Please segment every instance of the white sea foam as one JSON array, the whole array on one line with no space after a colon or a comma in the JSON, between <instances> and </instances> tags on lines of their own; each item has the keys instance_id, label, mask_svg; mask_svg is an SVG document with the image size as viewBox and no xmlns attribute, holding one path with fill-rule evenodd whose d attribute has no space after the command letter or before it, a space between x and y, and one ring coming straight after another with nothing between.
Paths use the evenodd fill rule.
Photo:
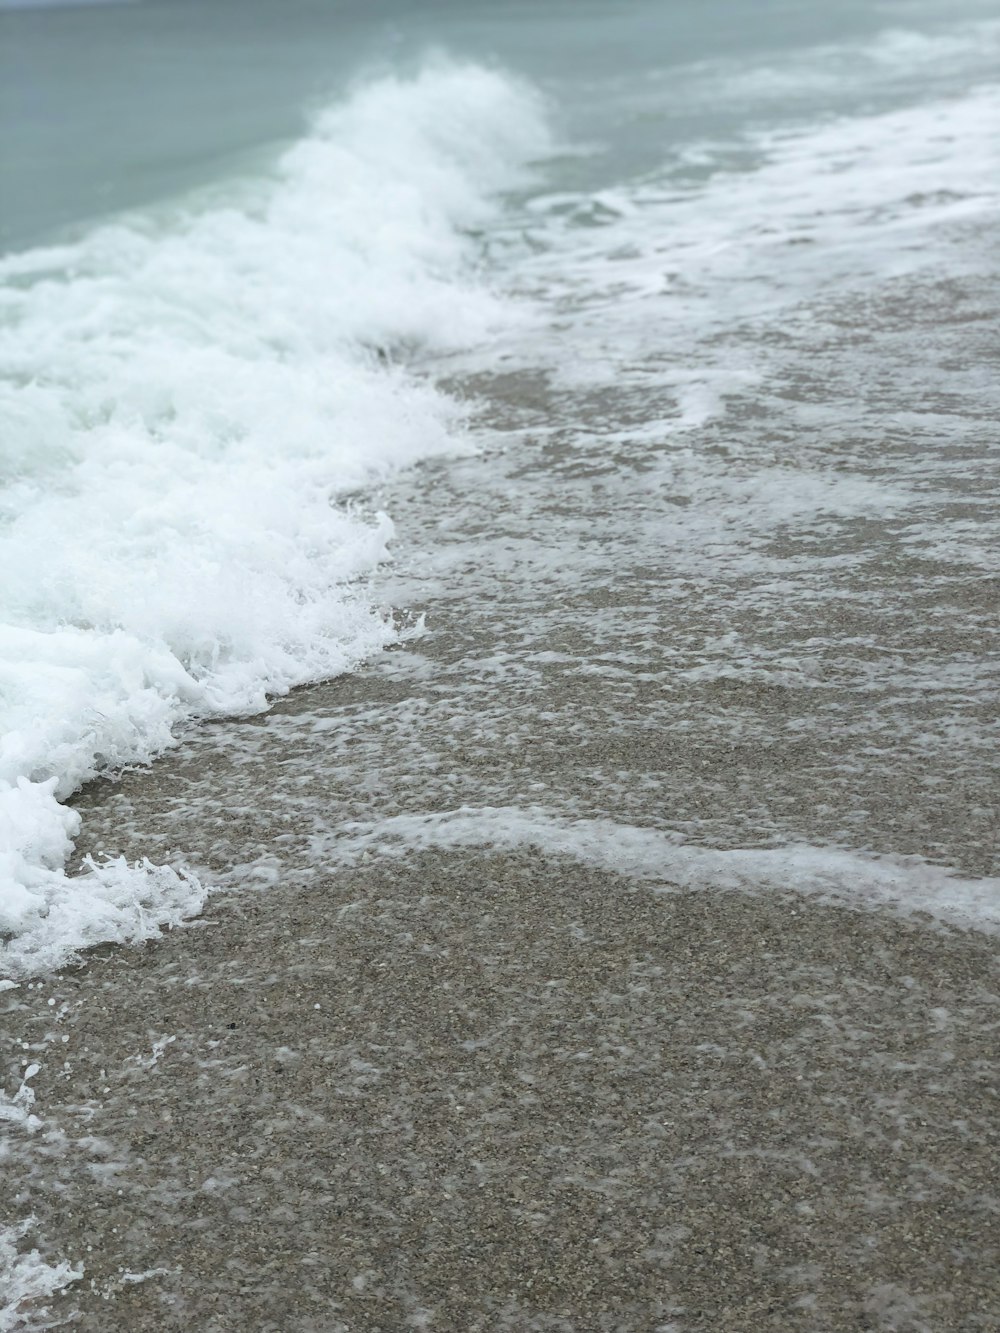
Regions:
<instances>
[{"instance_id":1,"label":"white sea foam","mask_svg":"<svg viewBox=\"0 0 1000 1333\"><path fill-rule=\"evenodd\" d=\"M50 1298L83 1276L83 1270L64 1261L56 1264L47 1263L36 1248L24 1251L19 1247L32 1224L24 1223L15 1227L0 1226L0 1333L21 1333L53 1327L48 1304Z\"/></svg>"},{"instance_id":2,"label":"white sea foam","mask_svg":"<svg viewBox=\"0 0 1000 1333\"><path fill-rule=\"evenodd\" d=\"M25 1239L33 1229L34 1219L30 1218L15 1224L0 1224L0 1333L28 1332L53 1327L47 1302L51 1297L82 1277L83 1270L65 1261L49 1264L35 1247L27 1248ZM0 1160L9 1171L13 1134L33 1136L43 1129L43 1122L34 1111L35 1095L30 1082L40 1071L39 1063L30 1063L22 1070L19 1089L10 1097L0 1089L0 1126L4 1130L0 1142Z\"/></svg>"},{"instance_id":3,"label":"white sea foam","mask_svg":"<svg viewBox=\"0 0 1000 1333\"><path fill-rule=\"evenodd\" d=\"M802 893L821 901L891 909L907 915L921 911L942 922L994 932L1000 927L1000 878L967 879L915 856L867 855L843 849L798 845L776 848L714 849L684 842L679 836L653 828L631 826L607 819L571 819L552 815L540 806L525 807L462 807L450 811L393 817L380 822L348 824L320 849L335 862L351 862L365 853L398 856L424 848L508 849L532 845L551 855L569 857L603 870L677 888L751 892L769 890Z\"/></svg>"},{"instance_id":4,"label":"white sea foam","mask_svg":"<svg viewBox=\"0 0 1000 1333\"><path fill-rule=\"evenodd\" d=\"M350 585L384 557L393 526L385 515L365 516L339 497L418 457L456 447L454 405L391 362L399 346L453 347L467 344L512 315L477 279L471 230L490 217L495 195L519 179L524 163L547 146L543 113L534 94L493 71L438 63L411 80L380 79L320 116L310 134L282 158L272 178L241 189L232 203L165 223L139 218L104 226L80 242L0 259L0 699L0 935L8 936L3 967L11 974L53 965L94 940L137 938L198 908L204 890L173 871L114 863L67 882L62 869L79 821L59 803L93 775L155 756L187 717L261 710L269 695L344 670L398 636L398 629Z\"/></svg>"},{"instance_id":5,"label":"white sea foam","mask_svg":"<svg viewBox=\"0 0 1000 1333\"><path fill-rule=\"evenodd\" d=\"M35 1093L29 1082L39 1073L40 1067L36 1062L25 1067L18 1090L11 1098L0 1089L0 1121L15 1125L28 1133L35 1133L41 1126L41 1122L32 1109L35 1102Z\"/></svg>"},{"instance_id":6,"label":"white sea foam","mask_svg":"<svg viewBox=\"0 0 1000 1333\"><path fill-rule=\"evenodd\" d=\"M542 359L567 387L648 376L649 351L655 350L657 376L689 396L702 391L709 412L760 370L726 344L721 358L703 341L751 320L786 330L787 320L825 296L870 288L872 281L913 281L946 265L955 276L975 267L976 253L960 257L955 237L987 230L1000 207L998 137L1000 86L986 83L890 110L794 120L767 128L749 127L731 141L682 143L669 155L662 170L616 190L539 194L528 203L527 216L494 243L508 258L512 284L555 305L560 317L559 357L550 357L551 333L510 346L510 359L534 366Z\"/></svg>"},{"instance_id":7,"label":"white sea foam","mask_svg":"<svg viewBox=\"0 0 1000 1333\"><path fill-rule=\"evenodd\" d=\"M620 102L638 111L662 110L664 102L686 109L695 107L740 109L758 117L771 110L785 116L792 110L813 110L819 97L832 104L855 104L859 97L869 103L898 95L927 95L929 83L938 89L950 83L965 88L994 77L1000 50L1000 25L994 17L967 17L963 20L931 31L912 26L888 26L876 34L803 48L794 45L755 56L728 56L657 71L619 91Z\"/></svg>"}]
</instances>

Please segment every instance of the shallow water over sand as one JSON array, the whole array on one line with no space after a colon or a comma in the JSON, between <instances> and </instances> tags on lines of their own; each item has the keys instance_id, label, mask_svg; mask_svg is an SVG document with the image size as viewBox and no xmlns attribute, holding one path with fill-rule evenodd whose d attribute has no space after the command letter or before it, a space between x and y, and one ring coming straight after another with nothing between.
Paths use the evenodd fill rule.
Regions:
<instances>
[{"instance_id":1,"label":"shallow water over sand","mask_svg":"<svg viewBox=\"0 0 1000 1333\"><path fill-rule=\"evenodd\" d=\"M484 427L481 455L426 463L367 502L387 506L404 536L373 592L415 635L359 673L295 694L266 715L201 731L152 775L124 779L117 791L95 786L82 800L93 850L183 860L227 884L311 874L346 841L350 821L373 833L399 816L438 815L461 808L524 811L541 821L610 820L709 848L831 847L925 861L974 877L996 875L996 663L991 391L957 410L941 379L982 387L988 380L994 295L985 271L974 277L891 281L868 290L862 316L854 293L802 313L794 345L772 350L768 326L733 331L728 344L764 366L704 421L684 415L684 393L661 363L613 366L589 389L535 369L453 378ZM969 890L967 921L995 922L996 879ZM914 907L928 908L921 877L935 872L900 863L902 906L910 873ZM574 331L565 313L557 336L570 344ZM952 918L944 880L941 911Z\"/></svg>"},{"instance_id":2,"label":"shallow water over sand","mask_svg":"<svg viewBox=\"0 0 1000 1333\"><path fill-rule=\"evenodd\" d=\"M425 632L353 675L294 694L263 717L204 729L154 769L82 794L95 847L171 858L192 849L199 872L223 886L205 922L139 950L98 952L85 968L9 994L6 1023L37 1070L11 1136L9 1213L33 1216L47 1256L81 1264L83 1276L49 1303L84 1329L331 1330L379 1329L644 1330L988 1329L998 1307L992 1221L1000 1196L995 1139L997 981L995 941L941 921L996 922L995 881L949 879L920 858L951 862L968 877L988 871L992 845L974 807L991 791L982 760L954 736L983 722L966 638L980 613L978 571L920 562L936 588L932 628L886 618L895 532L825 512L818 557L811 510L772 532L721 523L697 566L687 552L671 578L658 470L671 455L665 441L624 442L614 465L561 437L560 422L596 407L523 374L472 382L492 429L490 453L422 468L384 495L410 535L379 592L398 612L427 613ZM729 477L733 463L705 426L684 438ZM822 553L834 528L869 559L829 567ZM914 706L909 660L928 664L939 684ZM628 430L628 391L599 400ZM821 849L829 841L896 854L875 859ZM783 595L759 599L772 577L780 559Z\"/></svg>"},{"instance_id":3,"label":"shallow water over sand","mask_svg":"<svg viewBox=\"0 0 1000 1333\"><path fill-rule=\"evenodd\" d=\"M6 952L20 983L1 994L9 1043L0 1183L0 1272L10 1291L0 1326L100 1329L449 1330L969 1330L997 1323L996 1168L997 687L996 324L996 89L983 72L1000 33L988 18L942 31L923 6L906 10L914 29L783 35L762 53L695 46L667 68L541 72L578 130L602 108L604 145L565 144L495 210L454 166L453 106L484 98L484 134L537 125L535 95L480 68L433 66L415 84L377 83L300 145L268 216L209 205L174 232L162 217L125 234L150 257L151 294L184 333L187 397L156 355L107 408L100 374L76 397L63 359L71 415L152 411L137 459L158 464L174 430L221 485L198 493L199 595L176 598L164 634L210 672L245 631L228 666L261 693L339 667L352 628L392 647L353 673L293 692L260 715L187 727L157 765L89 785L72 802L85 819L76 855L144 857L191 873L122 871L128 931L44 915ZM402 288L386 286L401 251L360 209L339 217L338 283L370 244L375 261L340 304L321 303L329 153L399 185L385 111L404 105L429 133L405 197L419 261ZM157 576L117 559L78 585L89 608L123 571L140 630L166 605L183 494L149 545ZM223 318L227 348L256 357L218 401L219 308L161 277L188 273L193 241L204 278L259 295L254 320ZM272 560L274 487L254 471L251 509L234 507L252 441L284 465L301 446L307 496ZM129 931L154 943L89 953L86 966L29 981L33 961ZM15 273L34 315L81 299L74 274L37 274ZM157 330L124 270L104 270L100 241L86 252L136 328ZM381 483L365 467L400 431L396 462L434 455ZM83 727L146 755L82 695ZM79 350L130 345L87 313ZM119 678L147 698L146 638ZM364 394L327 414L333 367ZM205 918L159 939L157 922L194 912L211 889ZM341 365L324 339L343 324L352 357ZM558 19L555 9L518 29L521 46ZM88 552L87 505L71 511ZM56 556L47 589L68 587ZM319 269L299 269L304 236Z\"/></svg>"}]
</instances>

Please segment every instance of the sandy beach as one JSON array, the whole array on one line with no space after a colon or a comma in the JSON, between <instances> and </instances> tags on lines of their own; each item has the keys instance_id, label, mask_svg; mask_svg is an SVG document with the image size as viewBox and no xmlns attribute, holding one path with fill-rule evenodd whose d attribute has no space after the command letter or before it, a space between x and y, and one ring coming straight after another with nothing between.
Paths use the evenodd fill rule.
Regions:
<instances>
[{"instance_id":1,"label":"sandy beach","mask_svg":"<svg viewBox=\"0 0 1000 1333\"><path fill-rule=\"evenodd\" d=\"M45 1060L35 1084L43 1125L23 1143L34 1164L26 1178L9 1161L2 1180L6 1215L30 1208L49 1247L85 1266L84 1278L52 1302L89 1330L691 1329L695 1330L990 1329L997 1313L996 953L981 940L797 899L661 893L532 852L481 852L428 853L319 881L313 889L217 903L222 922L179 933L140 952L118 952L7 1001L6 1025Z\"/></svg>"},{"instance_id":2,"label":"sandy beach","mask_svg":"<svg viewBox=\"0 0 1000 1333\"><path fill-rule=\"evenodd\" d=\"M23 1244L83 1269L79 1281L22 1311L27 1328L69 1318L79 1330L273 1330L277 1333L395 1330L723 1331L989 1330L1000 1316L996 936L961 923L991 862L990 765L945 741L986 706L971 690L913 692L890 671L860 687L869 660L914 647L931 667L961 657L987 591L976 574L937 590L933 622L867 592L899 575L892 527L846 518L836 540L866 556L831 567L794 558L818 539L805 523L766 538L786 562L783 586L770 591L720 545L667 577L658 566L656 442L604 459L540 427L569 405L537 375L465 383L496 431L486 454L420 467L383 496L405 535L379 587L402 621L426 612L426 631L356 674L295 693L262 716L201 728L154 768L82 792L88 850L186 860L219 889L202 920L138 949L96 949L82 966L2 995L11 1093L35 1063L0 1178L3 1215L36 1219ZM633 398L604 395L575 410L627 413ZM779 858L789 846L815 848L798 871ZM862 848L847 862L822 860L833 845Z\"/></svg>"},{"instance_id":3,"label":"sandy beach","mask_svg":"<svg viewBox=\"0 0 1000 1333\"><path fill-rule=\"evenodd\" d=\"M0 0L0 1184L0 1333L955 1333L1000 1331L1000 488L997 483L1000 164L1000 17L980 0L617 0L140 0Z\"/></svg>"}]
</instances>

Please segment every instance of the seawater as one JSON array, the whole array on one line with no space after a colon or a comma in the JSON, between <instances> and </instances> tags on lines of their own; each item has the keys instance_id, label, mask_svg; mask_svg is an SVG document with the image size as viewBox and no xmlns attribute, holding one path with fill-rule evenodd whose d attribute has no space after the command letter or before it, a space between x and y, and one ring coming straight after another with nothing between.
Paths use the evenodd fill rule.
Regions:
<instances>
[{"instance_id":1,"label":"seawater","mask_svg":"<svg viewBox=\"0 0 1000 1333\"><path fill-rule=\"evenodd\" d=\"M749 386L793 384L819 303L850 298L863 331L866 295L877 283L904 282L913 302L924 278L980 274L997 209L1000 25L986 5L765 3L400 5L173 3L2 6L4 214L0 263L0 577L3 723L0 745L0 927L9 977L57 965L87 943L137 938L199 909L206 890L183 870L118 859L65 875L80 817L64 801L88 779L155 758L195 719L257 711L290 688L344 671L419 628L374 606L363 579L388 556L394 524L363 499L376 479L424 457L473 448L462 408L433 382L445 373L541 369L566 390L630 384L647 408L632 434L679 445L663 463L681 515L656 536L675 570L706 565L760 578L763 536L788 522L906 518L934 470L926 450L889 480L729 457L722 469L683 436L733 412ZM970 422L995 410L996 388L981 367L942 370L935 439L964 443ZM913 541L988 569L991 532L945 521L943 500ZM905 351L881 384L868 384L861 430L908 413ZM835 448L844 420L811 408L800 451ZM596 431L606 452L624 441L620 421Z\"/></svg>"}]
</instances>

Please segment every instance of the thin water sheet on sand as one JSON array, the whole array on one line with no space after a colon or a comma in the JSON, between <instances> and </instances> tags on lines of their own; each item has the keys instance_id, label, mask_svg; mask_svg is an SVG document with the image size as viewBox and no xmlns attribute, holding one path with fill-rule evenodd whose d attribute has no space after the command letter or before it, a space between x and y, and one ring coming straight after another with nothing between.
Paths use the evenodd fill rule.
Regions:
<instances>
[{"instance_id":1,"label":"thin water sheet on sand","mask_svg":"<svg viewBox=\"0 0 1000 1333\"><path fill-rule=\"evenodd\" d=\"M380 589L387 604L427 615L425 634L358 673L293 695L264 716L201 730L158 768L82 794L89 850L183 859L220 888L207 922L138 951L98 953L84 967L3 997L35 1102L9 1138L6 1215L32 1219L43 1262L82 1266L82 1279L37 1301L86 1328L694 1330L989 1329L997 1318L997 981L986 734L993 722L981 652L985 589L979 564L926 553L906 568L907 491L898 525L868 519L894 481L894 452L854 451L845 483L820 450L782 457L779 416L755 436L747 404L676 436L645 395L560 389L544 376L518 373L465 383L489 404L490 452L421 468L382 497L409 536ZM744 488L765 496L764 468L790 477L773 508L744 506ZM918 583L934 616L920 621L897 598ZM612 450L585 431L614 415L623 438Z\"/></svg>"},{"instance_id":2,"label":"thin water sheet on sand","mask_svg":"<svg viewBox=\"0 0 1000 1333\"><path fill-rule=\"evenodd\" d=\"M47 1304L85 1329L158 1330L645 1330L990 1329L997 1313L996 1026L999 1006L995 951L983 940L779 896L655 895L648 886L531 851L428 850L315 879L313 885L219 902L220 921L133 953L117 952L15 998L7 1018L44 1066L34 1079L41 1125L16 1137L3 1179L5 1209L32 1212L47 1254L71 1255L83 1278Z\"/></svg>"}]
</instances>

